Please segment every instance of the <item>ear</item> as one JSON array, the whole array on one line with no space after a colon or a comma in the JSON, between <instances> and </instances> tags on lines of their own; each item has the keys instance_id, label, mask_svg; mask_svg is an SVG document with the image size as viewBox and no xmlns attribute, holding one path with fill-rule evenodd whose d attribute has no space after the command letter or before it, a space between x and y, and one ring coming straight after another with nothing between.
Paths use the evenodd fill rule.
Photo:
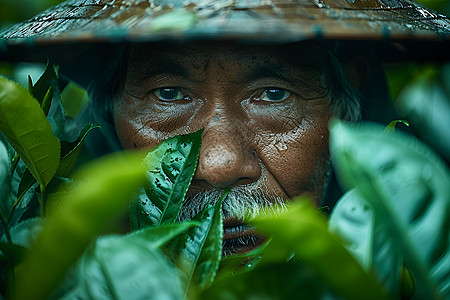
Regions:
<instances>
[{"instance_id":1,"label":"ear","mask_svg":"<svg viewBox=\"0 0 450 300\"><path fill-rule=\"evenodd\" d=\"M349 83L362 93L366 86L371 71L369 62L366 56L358 55L345 62L342 66L344 74Z\"/></svg>"}]
</instances>

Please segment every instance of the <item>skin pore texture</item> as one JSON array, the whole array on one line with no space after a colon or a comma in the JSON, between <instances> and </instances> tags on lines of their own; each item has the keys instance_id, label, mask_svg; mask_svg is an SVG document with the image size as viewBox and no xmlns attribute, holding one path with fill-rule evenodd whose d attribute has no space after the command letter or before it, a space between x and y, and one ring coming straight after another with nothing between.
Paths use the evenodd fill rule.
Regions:
<instances>
[{"instance_id":1,"label":"skin pore texture","mask_svg":"<svg viewBox=\"0 0 450 300\"><path fill-rule=\"evenodd\" d=\"M230 187L231 191L223 205L224 229L224 255L244 252L261 243L264 239L254 234L253 230L244 224L245 216L258 214L263 209L277 208L288 200L303 194L309 194L317 206L320 202L324 193L329 170L328 123L332 116L331 101L327 81L327 53L325 49L311 42L294 45L248 45L229 42L199 42L188 44L148 44L129 46L124 82L114 101L114 120L119 139L125 149L152 148L165 139L175 135L191 133L203 127L203 134L198 166L181 213L181 220L190 219L208 204L215 203L224 189Z\"/></svg>"}]
</instances>

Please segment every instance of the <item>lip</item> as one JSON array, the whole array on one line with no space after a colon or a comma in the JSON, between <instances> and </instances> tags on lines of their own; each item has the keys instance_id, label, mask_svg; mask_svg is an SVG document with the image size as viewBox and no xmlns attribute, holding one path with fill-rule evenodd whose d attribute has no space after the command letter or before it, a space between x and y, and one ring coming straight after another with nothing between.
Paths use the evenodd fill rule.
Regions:
<instances>
[{"instance_id":1,"label":"lip","mask_svg":"<svg viewBox=\"0 0 450 300\"><path fill-rule=\"evenodd\" d=\"M249 225L242 222L242 220L232 219L225 219L223 222L224 235L223 240L223 255L226 256L232 255L243 254L250 251L259 246L265 241L265 238L257 233L253 227Z\"/></svg>"}]
</instances>

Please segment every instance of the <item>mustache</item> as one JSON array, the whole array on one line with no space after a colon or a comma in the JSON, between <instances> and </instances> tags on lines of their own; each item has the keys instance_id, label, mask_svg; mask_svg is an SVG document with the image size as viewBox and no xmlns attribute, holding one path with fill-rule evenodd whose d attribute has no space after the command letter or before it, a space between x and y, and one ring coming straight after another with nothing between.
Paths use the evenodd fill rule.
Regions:
<instances>
[{"instance_id":1,"label":"mustache","mask_svg":"<svg viewBox=\"0 0 450 300\"><path fill-rule=\"evenodd\" d=\"M246 187L233 187L222 202L222 215L224 219L232 218L246 222L258 216L269 214L278 213L285 211L287 207L287 200L280 197L268 194L262 188ZM214 205L218 202L224 191L223 189L213 188L214 189L199 192L191 196L187 195L185 199L178 217L179 222L190 220L202 211L206 206Z\"/></svg>"}]
</instances>

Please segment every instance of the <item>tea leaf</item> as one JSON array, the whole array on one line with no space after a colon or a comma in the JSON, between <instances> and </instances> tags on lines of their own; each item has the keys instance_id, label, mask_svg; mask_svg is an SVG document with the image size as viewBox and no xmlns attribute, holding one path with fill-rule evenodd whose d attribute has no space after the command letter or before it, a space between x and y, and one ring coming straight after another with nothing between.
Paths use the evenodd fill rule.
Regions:
<instances>
[{"instance_id":1,"label":"tea leaf","mask_svg":"<svg viewBox=\"0 0 450 300\"><path fill-rule=\"evenodd\" d=\"M78 183L68 191L62 203L49 213L41 233L37 238L23 264L18 267L16 285L17 299L46 299L63 278L69 268L81 255L93 237L99 234L107 221L117 216L124 211L131 195L144 180L144 169L142 165L143 154L139 152L126 154L119 153L105 157L86 166L74 176Z\"/></svg>"},{"instance_id":2,"label":"tea leaf","mask_svg":"<svg viewBox=\"0 0 450 300\"><path fill-rule=\"evenodd\" d=\"M331 215L329 221L329 228L331 232L340 236L345 242L345 246L355 257L367 272L374 271L379 279L391 293L395 298L400 298L400 294L399 277L401 273L403 263L402 256L399 250L390 239L390 228L386 227L386 223L378 220L375 218L372 206L359 195L356 190L351 190L344 195L338 202Z\"/></svg>"},{"instance_id":3,"label":"tea leaf","mask_svg":"<svg viewBox=\"0 0 450 300\"><path fill-rule=\"evenodd\" d=\"M310 299L335 299L330 297L322 297L324 294L324 285L322 279L307 266L298 262L274 262L258 266L250 272L242 272L234 276L233 275L222 280L216 282L208 289L201 294L198 299L236 300L247 299Z\"/></svg>"},{"instance_id":4,"label":"tea leaf","mask_svg":"<svg viewBox=\"0 0 450 300\"><path fill-rule=\"evenodd\" d=\"M226 190L217 203L213 206L208 206L192 220L200 224L186 233L185 237L181 235L176 243L181 252L180 259L180 269L185 273L183 277L187 293L191 288L191 293L196 293L200 290L204 289L213 283L220 261L222 254L223 232L223 226L221 210L222 202L230 190Z\"/></svg>"},{"instance_id":5,"label":"tea leaf","mask_svg":"<svg viewBox=\"0 0 450 300\"><path fill-rule=\"evenodd\" d=\"M76 140L72 142L68 142L62 141L61 144L61 158L56 174L57 176L66 177L70 176L70 172L75 164L81 149L82 143L83 145L84 140L90 131L95 128L99 128L101 125L93 124L86 124L80 132Z\"/></svg>"},{"instance_id":6,"label":"tea leaf","mask_svg":"<svg viewBox=\"0 0 450 300\"><path fill-rule=\"evenodd\" d=\"M376 223L387 229L383 235L374 235L374 243L392 243L407 267L411 270L416 280L416 298L421 299L433 299L448 298L450 294L450 228L449 224L450 216L450 173L444 163L424 145L412 137L401 133L391 134L382 134L383 128L367 125L357 128L335 121L331 126L332 152L338 176L347 188L355 188L357 192L373 209ZM376 269L386 267L374 265ZM373 261L378 257L374 254Z\"/></svg>"},{"instance_id":7,"label":"tea leaf","mask_svg":"<svg viewBox=\"0 0 450 300\"><path fill-rule=\"evenodd\" d=\"M195 222L185 222L181 223L163 225L156 227L147 227L138 231L134 231L126 236L126 239L131 240L140 239L144 240L148 248L156 249L161 247L165 245L170 241L181 234L185 232L193 227L199 225Z\"/></svg>"},{"instance_id":8,"label":"tea leaf","mask_svg":"<svg viewBox=\"0 0 450 300\"><path fill-rule=\"evenodd\" d=\"M60 89L57 75L55 70L53 64L49 61L44 72L34 86L30 80L29 83L29 91L40 104L52 127L54 135L61 139L64 132L65 120L64 109L61 102L60 95Z\"/></svg>"},{"instance_id":9,"label":"tea leaf","mask_svg":"<svg viewBox=\"0 0 450 300\"><path fill-rule=\"evenodd\" d=\"M384 132L394 132L396 127L398 123L401 123L405 125L406 126L410 126L409 122L405 120L395 120L391 122L386 126Z\"/></svg>"},{"instance_id":10,"label":"tea leaf","mask_svg":"<svg viewBox=\"0 0 450 300\"><path fill-rule=\"evenodd\" d=\"M177 218L196 168L201 142L201 138L202 130L186 135L177 136L166 140L160 144L148 154L144 161L147 172L147 186L145 190L150 201L140 201L139 206L150 217L155 215L159 217L156 221L156 225L173 222Z\"/></svg>"},{"instance_id":11,"label":"tea leaf","mask_svg":"<svg viewBox=\"0 0 450 300\"><path fill-rule=\"evenodd\" d=\"M130 239L119 236L109 236L99 238L93 247L82 257L77 278L81 281L81 289L78 289L78 296L71 299L90 299L95 300L124 299L156 299L182 299L181 290L181 283L176 269L157 249L149 247L144 239Z\"/></svg>"},{"instance_id":12,"label":"tea leaf","mask_svg":"<svg viewBox=\"0 0 450 300\"><path fill-rule=\"evenodd\" d=\"M22 87L15 83L4 78L0 78L0 129L34 176L41 186L45 187L51 179L55 173L59 163L60 144L58 139L54 136L50 125L36 100Z\"/></svg>"},{"instance_id":13,"label":"tea leaf","mask_svg":"<svg viewBox=\"0 0 450 300\"><path fill-rule=\"evenodd\" d=\"M309 266L332 290L345 299L387 299L385 292L371 273L366 273L341 243L342 242L328 231L326 220L318 215L310 202L302 201L297 203L293 203L287 212L277 215L270 215L263 218L255 219L252 223L265 234L272 237L272 241L267 246L262 256L265 261L276 262L289 257L290 253L295 252L296 257L300 262ZM264 265L262 260L259 265Z\"/></svg>"}]
</instances>

